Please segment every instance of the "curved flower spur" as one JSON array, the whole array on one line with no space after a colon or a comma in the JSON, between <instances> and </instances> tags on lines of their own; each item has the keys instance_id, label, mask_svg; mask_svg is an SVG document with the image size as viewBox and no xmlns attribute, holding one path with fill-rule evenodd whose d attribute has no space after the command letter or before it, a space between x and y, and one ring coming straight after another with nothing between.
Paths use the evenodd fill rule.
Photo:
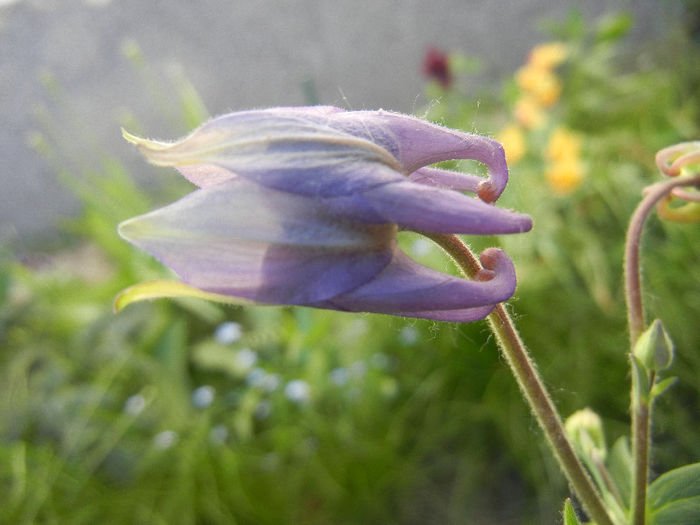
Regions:
<instances>
[{"instance_id":1,"label":"curved flower spur","mask_svg":"<svg viewBox=\"0 0 700 525\"><path fill-rule=\"evenodd\" d=\"M399 229L445 234L496 234L526 232L532 227L530 217L492 206L505 187L508 173L502 146L489 138L453 131L409 116L381 111L346 111L331 107L299 107L235 112L209 121L178 142L167 144L125 135L154 165L173 166L200 188L171 205L121 223L119 235L172 268L183 280L141 283L122 292L115 304L117 309L138 300L160 297L191 296L238 304L253 303L306 306L356 312L370 312L447 321L471 321L485 317L499 303L513 295L516 282L513 264L502 250L489 248L480 255L484 270L472 281L434 271L412 260L396 246ZM488 178L425 166L449 159L474 159L488 166ZM462 191L474 192L479 198L467 196Z\"/></svg>"}]
</instances>

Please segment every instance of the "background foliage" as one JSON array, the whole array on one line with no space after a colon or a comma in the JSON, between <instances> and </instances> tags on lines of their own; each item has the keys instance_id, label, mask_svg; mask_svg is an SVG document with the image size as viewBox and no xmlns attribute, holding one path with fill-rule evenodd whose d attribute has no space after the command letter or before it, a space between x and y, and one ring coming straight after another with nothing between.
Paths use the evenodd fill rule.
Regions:
<instances>
[{"instance_id":1,"label":"background foliage","mask_svg":"<svg viewBox=\"0 0 700 525\"><path fill-rule=\"evenodd\" d=\"M45 79L57 107L38 115L40 130L30 140L83 201L82 216L65 222L65 236L39 250L0 249L0 493L4 494L0 521L10 523L553 523L567 489L483 323L457 325L291 308L225 308L195 301L162 301L135 305L114 316L110 304L118 291L137 281L164 276L164 268L117 237L116 223L189 191L178 179L144 191L118 160L103 152L93 162L65 157L61 127L50 115L65 110L66 101L56 81ZM627 222L644 186L659 178L653 163L655 151L676 142L698 138L700 69L698 46L681 30L649 48L623 51L624 34L632 21L623 13L589 24L574 13L567 22L547 29L548 38L565 44L567 58L551 70L561 88L538 126L524 126L517 104L527 93L516 75L503 81L500 91L476 92L469 85L476 62L453 54L449 60L456 79L449 85L430 83L428 117L449 126L496 135L512 124L521 131L520 158L511 163L511 180L503 204L534 216L534 232L511 238L469 239L475 249L502 244L515 260L520 282L513 306L519 326L564 416L588 405L604 417L609 444L628 430L627 341L621 279L622 245ZM657 405L653 465L657 473L700 459L700 348L697 226L652 221L646 236L644 259L650 317L661 317L677 346L675 373L680 381ZM549 141L557 128L576 136L576 162L582 176L564 193L547 178ZM193 86L178 78L179 107L169 110L175 138L207 117ZM401 240L414 257L443 270L451 265L427 240L406 233ZM158 100L158 88L135 44L125 49ZM138 122L127 116L124 125L139 133Z\"/></svg>"}]
</instances>

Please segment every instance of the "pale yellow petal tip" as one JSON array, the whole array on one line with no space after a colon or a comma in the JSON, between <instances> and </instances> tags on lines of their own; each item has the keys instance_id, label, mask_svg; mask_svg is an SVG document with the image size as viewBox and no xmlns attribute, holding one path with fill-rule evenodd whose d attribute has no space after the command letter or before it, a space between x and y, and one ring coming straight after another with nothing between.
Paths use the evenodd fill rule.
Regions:
<instances>
[{"instance_id":1,"label":"pale yellow petal tip","mask_svg":"<svg viewBox=\"0 0 700 525\"><path fill-rule=\"evenodd\" d=\"M119 312L127 306L133 303L148 300L163 298L197 298L222 303L234 305L246 305L255 304L254 302L245 299L203 291L179 281L149 281L134 285L124 290L115 298L114 305L114 313Z\"/></svg>"},{"instance_id":2,"label":"pale yellow petal tip","mask_svg":"<svg viewBox=\"0 0 700 525\"><path fill-rule=\"evenodd\" d=\"M125 140L133 144L145 149L158 151L168 148L170 144L147 139L139 137L130 133L125 129L121 128L122 135Z\"/></svg>"},{"instance_id":3,"label":"pale yellow petal tip","mask_svg":"<svg viewBox=\"0 0 700 525\"><path fill-rule=\"evenodd\" d=\"M685 223L695 223L700 222L700 203L694 202L688 202L676 207L671 207L670 202L674 199L668 198L660 201L657 205L657 213L661 219L674 222Z\"/></svg>"}]
</instances>

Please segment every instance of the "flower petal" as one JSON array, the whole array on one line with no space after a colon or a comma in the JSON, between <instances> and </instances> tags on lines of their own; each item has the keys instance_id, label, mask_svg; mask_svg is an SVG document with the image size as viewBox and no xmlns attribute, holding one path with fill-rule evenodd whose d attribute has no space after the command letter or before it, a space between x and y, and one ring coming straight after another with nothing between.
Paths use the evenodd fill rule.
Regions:
<instances>
[{"instance_id":1,"label":"flower petal","mask_svg":"<svg viewBox=\"0 0 700 525\"><path fill-rule=\"evenodd\" d=\"M255 301L279 304L297 304L323 300L355 288L376 276L389 263L395 243L396 227L392 225L374 225L339 220L329 213L322 201L263 188L238 177L194 192L173 204L122 223L119 229L120 234L129 241L152 254L176 272L188 284L206 292L241 297Z\"/></svg>"},{"instance_id":2,"label":"flower petal","mask_svg":"<svg viewBox=\"0 0 700 525\"><path fill-rule=\"evenodd\" d=\"M495 202L505 188L509 176L503 148L497 141L484 136L466 133L442 127L414 117L380 110L336 113L331 116L332 124L354 135L371 140L392 153L403 167L406 172L411 173L420 168L437 162L454 159L473 159L486 165L489 171L489 178L481 181L478 192L481 199L487 202Z\"/></svg>"},{"instance_id":3,"label":"flower petal","mask_svg":"<svg viewBox=\"0 0 700 525\"><path fill-rule=\"evenodd\" d=\"M688 223L696 223L700 221L700 202L686 202L679 206L671 206L670 203L674 200L672 196L668 196L659 201L656 208L658 214L661 219L675 222Z\"/></svg>"},{"instance_id":4,"label":"flower petal","mask_svg":"<svg viewBox=\"0 0 700 525\"><path fill-rule=\"evenodd\" d=\"M485 318L492 312L496 305L489 305L482 307L478 307L456 310L438 310L419 312L396 312L390 315L413 318L433 320L447 322L466 323L480 320Z\"/></svg>"},{"instance_id":5,"label":"flower petal","mask_svg":"<svg viewBox=\"0 0 700 525\"><path fill-rule=\"evenodd\" d=\"M429 164L450 159L473 159L486 165L489 170L489 179L481 179L476 190L482 200L493 202L501 195L507 181L508 173L502 145L487 137L450 130L409 116L382 111L346 111L328 107L301 107L297 108L279 108L231 113L209 121L181 140L171 144L141 139L125 132L125 138L137 145L152 163L165 166L212 164L269 187L307 194L340 195L356 188L356 183L344 184L325 178L327 167L338 165L346 166L346 175L355 172L358 163L381 163L402 174L407 175ZM201 187L210 184L206 170L183 170L183 174ZM297 173L304 168L307 175L302 181L295 177L290 183L290 173ZM212 172L215 182L221 181L222 172Z\"/></svg>"},{"instance_id":6,"label":"flower petal","mask_svg":"<svg viewBox=\"0 0 700 525\"><path fill-rule=\"evenodd\" d=\"M193 165L177 166L176 168L183 176L198 187L207 187L236 177L236 174L225 168L212 164L191 164Z\"/></svg>"},{"instance_id":7,"label":"flower petal","mask_svg":"<svg viewBox=\"0 0 700 525\"><path fill-rule=\"evenodd\" d=\"M432 187L404 180L398 182L381 185L349 197L341 197L329 200L334 210L353 220L372 222L393 222L406 229L439 233L496 234L528 232L532 226L532 221L529 216L502 209L455 191Z\"/></svg>"},{"instance_id":8,"label":"flower petal","mask_svg":"<svg viewBox=\"0 0 700 525\"><path fill-rule=\"evenodd\" d=\"M172 144L159 143L125 134L130 141L137 144L148 160L156 165L180 167L182 174L202 187L221 180L225 173L221 169L272 188L310 195L338 195L356 190L357 182L352 173L361 172L357 167L366 163L380 163L393 167L392 177L399 177L403 169L392 155L382 147L364 137L355 136L332 125L330 119L335 108L313 107L309 108L281 108L233 113L216 118L202 125L185 138ZM214 165L220 168L208 175L207 165ZM327 177L329 168L337 177ZM360 182L366 184L364 177Z\"/></svg>"},{"instance_id":9,"label":"flower petal","mask_svg":"<svg viewBox=\"0 0 700 525\"><path fill-rule=\"evenodd\" d=\"M114 311L116 312L121 310L132 303L160 298L195 298L235 305L251 305L255 302L239 298L211 293L205 292L179 281L149 281L134 285L122 291L116 298L114 304Z\"/></svg>"},{"instance_id":10,"label":"flower petal","mask_svg":"<svg viewBox=\"0 0 700 525\"><path fill-rule=\"evenodd\" d=\"M690 141L676 144L661 150L656 154L656 162L657 166L661 172L671 177L680 175L683 166L693 163L700 162L700 141Z\"/></svg>"},{"instance_id":11,"label":"flower petal","mask_svg":"<svg viewBox=\"0 0 700 525\"><path fill-rule=\"evenodd\" d=\"M479 184L485 180L480 176L447 170L429 167L425 167L417 170L409 175L409 181L436 187L448 188L453 190L466 191L477 193Z\"/></svg>"},{"instance_id":12,"label":"flower petal","mask_svg":"<svg viewBox=\"0 0 700 525\"><path fill-rule=\"evenodd\" d=\"M497 303L507 300L515 292L516 280L513 264L504 252L491 247L481 254L481 262L486 270L493 272L493 276L487 281L472 281L437 272L419 264L397 249L391 262L376 278L352 291L342 294L327 301L308 305L317 307L359 312L370 312L451 321L469 321L486 317Z\"/></svg>"}]
</instances>

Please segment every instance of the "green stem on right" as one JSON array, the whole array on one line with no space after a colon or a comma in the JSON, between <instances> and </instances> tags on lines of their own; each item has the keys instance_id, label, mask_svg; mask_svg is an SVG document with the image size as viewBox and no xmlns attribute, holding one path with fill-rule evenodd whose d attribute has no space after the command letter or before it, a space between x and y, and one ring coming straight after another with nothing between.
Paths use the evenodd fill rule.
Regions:
<instances>
[{"instance_id":1,"label":"green stem on right","mask_svg":"<svg viewBox=\"0 0 700 525\"><path fill-rule=\"evenodd\" d=\"M641 236L646 219L657 203L671 192L673 188L683 186L691 186L700 184L700 174L690 177L680 177L651 186L649 192L638 205L631 219L626 238L624 267L625 281L625 293L627 305L630 343L632 348L645 328L644 311L642 297L640 254Z\"/></svg>"},{"instance_id":2,"label":"green stem on right","mask_svg":"<svg viewBox=\"0 0 700 525\"><path fill-rule=\"evenodd\" d=\"M656 204L670 193L674 187L700 185L700 174L690 177L680 177L653 185L637 207L631 219L626 239L624 268L625 278L625 294L627 305L630 345L632 349L645 328L645 317L642 296L640 254L642 232L646 220ZM649 466L651 406L649 400L639 399L638 391L633 384L631 405L633 474L632 478L633 484L630 504L632 525L644 525L646 518L646 498ZM633 373L633 382L637 376Z\"/></svg>"},{"instance_id":3,"label":"green stem on right","mask_svg":"<svg viewBox=\"0 0 700 525\"><path fill-rule=\"evenodd\" d=\"M646 496L648 481L650 446L651 440L650 425L651 404L647 401L637 400L633 402L632 413L632 432L633 484L631 496L631 506L632 512L631 521L632 525L644 525L646 518ZM636 381L635 376L632 381Z\"/></svg>"}]
</instances>

